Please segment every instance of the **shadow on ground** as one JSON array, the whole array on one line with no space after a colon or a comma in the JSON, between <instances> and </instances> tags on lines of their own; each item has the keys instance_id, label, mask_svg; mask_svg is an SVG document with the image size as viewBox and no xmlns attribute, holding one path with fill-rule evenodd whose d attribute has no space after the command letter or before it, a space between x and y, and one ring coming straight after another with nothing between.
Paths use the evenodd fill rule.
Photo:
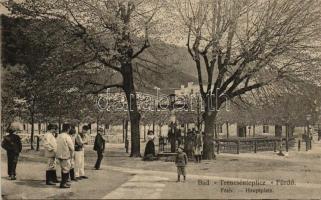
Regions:
<instances>
[{"instance_id":1,"label":"shadow on ground","mask_svg":"<svg viewBox=\"0 0 321 200\"><path fill-rule=\"evenodd\" d=\"M46 185L44 180L40 180L26 179L21 179L17 181L14 183L20 186L25 186L37 188L48 188L48 185Z\"/></svg>"}]
</instances>

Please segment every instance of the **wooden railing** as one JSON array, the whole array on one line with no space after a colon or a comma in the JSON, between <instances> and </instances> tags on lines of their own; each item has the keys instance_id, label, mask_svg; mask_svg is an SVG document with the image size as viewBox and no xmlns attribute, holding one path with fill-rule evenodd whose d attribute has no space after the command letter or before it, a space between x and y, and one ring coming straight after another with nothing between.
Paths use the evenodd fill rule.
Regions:
<instances>
[{"instance_id":1,"label":"wooden railing","mask_svg":"<svg viewBox=\"0 0 321 200\"><path fill-rule=\"evenodd\" d=\"M259 151L276 151L280 149L280 147L281 139L277 137L269 137L265 138L245 138L223 139L214 139L214 146L216 153L231 153L235 154L253 152L255 153ZM295 143L295 139L296 138L292 137L287 139L286 138L282 138L282 151L286 151L290 148L294 147Z\"/></svg>"},{"instance_id":2,"label":"wooden railing","mask_svg":"<svg viewBox=\"0 0 321 200\"><path fill-rule=\"evenodd\" d=\"M252 152L254 153L262 151L278 151L280 146L281 139L278 137L268 137L248 138L244 138L236 137L238 138L222 139L213 139L213 142L215 153L230 153L235 154ZM171 146L170 142L167 137L162 137L164 138L160 138L158 152L161 153L167 152L171 152ZM287 139L282 137L282 150L285 151L295 146L295 139L296 138L292 137ZM186 147L185 143L186 139L185 137L181 137L180 143ZM175 148L176 150L178 146L178 141L176 141Z\"/></svg>"}]
</instances>

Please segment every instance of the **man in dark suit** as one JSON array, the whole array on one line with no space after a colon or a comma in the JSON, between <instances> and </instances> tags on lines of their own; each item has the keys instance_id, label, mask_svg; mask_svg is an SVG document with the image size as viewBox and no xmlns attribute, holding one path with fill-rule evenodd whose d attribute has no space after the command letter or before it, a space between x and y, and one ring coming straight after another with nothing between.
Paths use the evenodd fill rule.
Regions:
<instances>
[{"instance_id":1,"label":"man in dark suit","mask_svg":"<svg viewBox=\"0 0 321 200\"><path fill-rule=\"evenodd\" d=\"M95 138L94 149L97 153L97 160L95 165L95 169L98 170L100 169L100 165L103 158L103 153L105 149L105 140L102 135L103 133L103 128L99 127L98 126L97 133L97 134Z\"/></svg>"},{"instance_id":2,"label":"man in dark suit","mask_svg":"<svg viewBox=\"0 0 321 200\"><path fill-rule=\"evenodd\" d=\"M3 148L7 151L8 167L8 174L11 180L16 180L16 168L18 160L19 154L20 153L22 149L21 138L17 135L16 134L19 129L19 128L15 126L12 126L8 129L9 135L5 136L2 142L2 148Z\"/></svg>"},{"instance_id":3,"label":"man in dark suit","mask_svg":"<svg viewBox=\"0 0 321 200\"><path fill-rule=\"evenodd\" d=\"M169 128L168 135L168 139L170 143L171 149L171 153L175 153L176 149L176 124L175 125L172 121L171 124L169 126L170 130Z\"/></svg>"}]
</instances>

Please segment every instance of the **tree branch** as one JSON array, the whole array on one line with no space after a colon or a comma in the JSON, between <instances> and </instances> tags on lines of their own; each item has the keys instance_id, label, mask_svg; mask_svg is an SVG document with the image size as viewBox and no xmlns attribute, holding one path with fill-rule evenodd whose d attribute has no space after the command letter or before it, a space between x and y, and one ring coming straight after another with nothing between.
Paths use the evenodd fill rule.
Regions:
<instances>
[{"instance_id":1,"label":"tree branch","mask_svg":"<svg viewBox=\"0 0 321 200\"><path fill-rule=\"evenodd\" d=\"M142 46L140 50L135 53L132 57L133 59L139 56L143 51L149 47L150 47L150 44L148 39L145 39L144 45Z\"/></svg>"},{"instance_id":2,"label":"tree branch","mask_svg":"<svg viewBox=\"0 0 321 200\"><path fill-rule=\"evenodd\" d=\"M122 90L123 86L122 84L117 84L105 85L98 83L90 81L88 81L84 83L86 84L84 85L88 85L103 86L99 89L94 91L87 92L87 94L99 94L100 92L109 88L121 88Z\"/></svg>"}]
</instances>

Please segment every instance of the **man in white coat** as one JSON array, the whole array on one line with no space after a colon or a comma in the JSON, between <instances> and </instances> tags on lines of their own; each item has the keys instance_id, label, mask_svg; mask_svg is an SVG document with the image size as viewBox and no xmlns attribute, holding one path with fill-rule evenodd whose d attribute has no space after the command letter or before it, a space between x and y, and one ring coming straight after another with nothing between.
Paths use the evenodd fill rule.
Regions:
<instances>
[{"instance_id":1,"label":"man in white coat","mask_svg":"<svg viewBox=\"0 0 321 200\"><path fill-rule=\"evenodd\" d=\"M54 136L57 130L57 126L53 124L49 124L47 128L47 131L44 136L43 140L43 144L45 152L45 157L48 159L47 164L48 164L46 172L46 184L49 185L54 185L60 181L57 180L56 169L56 158L57 144L55 136Z\"/></svg>"},{"instance_id":2,"label":"man in white coat","mask_svg":"<svg viewBox=\"0 0 321 200\"><path fill-rule=\"evenodd\" d=\"M60 188L70 188L70 186L67 182L69 177L69 173L71 166L71 158L74 152L74 145L71 138L68 133L71 129L71 125L69 124L63 124L62 131L57 138L57 150L56 157L59 161L61 169L62 176L60 186Z\"/></svg>"},{"instance_id":3,"label":"man in white coat","mask_svg":"<svg viewBox=\"0 0 321 200\"><path fill-rule=\"evenodd\" d=\"M89 179L87 178L89 177L85 176L84 165L84 147L86 143L87 145L87 133L89 129L88 126L83 126L82 129L82 133L77 133L75 137L75 173L76 179Z\"/></svg>"}]
</instances>

